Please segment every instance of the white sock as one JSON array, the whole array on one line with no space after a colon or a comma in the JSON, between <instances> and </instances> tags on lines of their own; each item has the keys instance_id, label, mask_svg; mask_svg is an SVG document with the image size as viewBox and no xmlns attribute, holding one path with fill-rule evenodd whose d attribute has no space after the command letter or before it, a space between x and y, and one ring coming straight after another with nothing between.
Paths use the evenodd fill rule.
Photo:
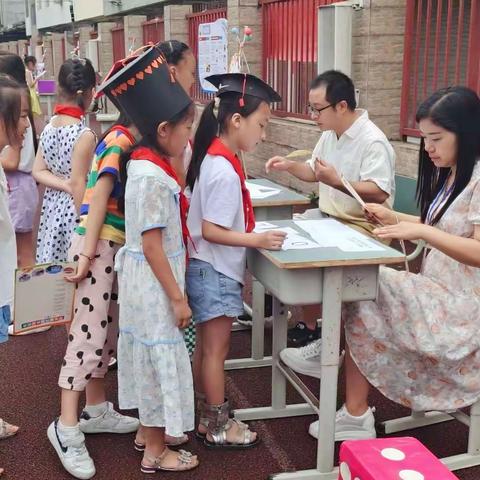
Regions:
<instances>
[{"instance_id":1,"label":"white sock","mask_svg":"<svg viewBox=\"0 0 480 480\"><path fill-rule=\"evenodd\" d=\"M58 421L57 427L57 431L60 439L63 441L67 438L72 436L74 435L81 434L79 427L79 423L73 426L67 426L63 424L62 423L60 419Z\"/></svg>"},{"instance_id":2,"label":"white sock","mask_svg":"<svg viewBox=\"0 0 480 480\"><path fill-rule=\"evenodd\" d=\"M62 423L60 418L59 417L58 424L58 428L64 431L72 431L75 429L79 428L79 424L77 422L77 424L73 426L69 426L65 425Z\"/></svg>"},{"instance_id":3,"label":"white sock","mask_svg":"<svg viewBox=\"0 0 480 480\"><path fill-rule=\"evenodd\" d=\"M356 419L360 419L366 417L370 410L370 407L367 407L367 409L362 415L356 416L351 414L345 406L345 410L349 416Z\"/></svg>"},{"instance_id":4,"label":"white sock","mask_svg":"<svg viewBox=\"0 0 480 480\"><path fill-rule=\"evenodd\" d=\"M96 405L86 405L84 409L91 417L97 417L101 415L107 410L108 406L108 402L106 401Z\"/></svg>"}]
</instances>

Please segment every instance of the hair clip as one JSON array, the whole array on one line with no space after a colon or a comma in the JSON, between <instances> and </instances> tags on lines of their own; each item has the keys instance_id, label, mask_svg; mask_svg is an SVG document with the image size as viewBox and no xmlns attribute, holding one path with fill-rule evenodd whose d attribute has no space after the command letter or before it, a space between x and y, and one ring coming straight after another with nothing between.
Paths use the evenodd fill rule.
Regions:
<instances>
[{"instance_id":1,"label":"hair clip","mask_svg":"<svg viewBox=\"0 0 480 480\"><path fill-rule=\"evenodd\" d=\"M219 98L218 96L214 98L213 114L218 120L218 113L220 102L220 96Z\"/></svg>"}]
</instances>

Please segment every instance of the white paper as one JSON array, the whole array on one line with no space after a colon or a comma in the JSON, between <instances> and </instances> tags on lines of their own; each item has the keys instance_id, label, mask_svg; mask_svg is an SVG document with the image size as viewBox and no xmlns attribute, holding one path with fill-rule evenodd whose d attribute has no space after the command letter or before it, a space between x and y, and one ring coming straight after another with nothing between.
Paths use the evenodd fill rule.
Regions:
<instances>
[{"instance_id":1,"label":"white paper","mask_svg":"<svg viewBox=\"0 0 480 480\"><path fill-rule=\"evenodd\" d=\"M250 193L251 199L261 199L276 195L280 193L279 189L263 186L249 182L246 182L246 186Z\"/></svg>"},{"instance_id":2,"label":"white paper","mask_svg":"<svg viewBox=\"0 0 480 480\"><path fill-rule=\"evenodd\" d=\"M311 240L298 234L288 234L282 246L282 250L302 249L306 249L319 248L319 245Z\"/></svg>"},{"instance_id":3,"label":"white paper","mask_svg":"<svg viewBox=\"0 0 480 480\"><path fill-rule=\"evenodd\" d=\"M290 227L278 227L268 222L258 222L254 231L258 233L262 233L271 230L280 231L286 233L287 235L282 246L282 250L305 249L317 248L320 246L311 240L303 236L296 230ZM259 224L264 228L257 229Z\"/></svg>"},{"instance_id":4,"label":"white paper","mask_svg":"<svg viewBox=\"0 0 480 480\"><path fill-rule=\"evenodd\" d=\"M271 223L266 221L259 221L255 223L255 227L254 232L260 232L266 230L276 229L277 227L277 225Z\"/></svg>"},{"instance_id":5,"label":"white paper","mask_svg":"<svg viewBox=\"0 0 480 480\"><path fill-rule=\"evenodd\" d=\"M322 247L337 247L343 251L352 252L383 251L384 248L355 230L333 219L326 219L322 220L300 220L293 222L305 231Z\"/></svg>"}]
</instances>

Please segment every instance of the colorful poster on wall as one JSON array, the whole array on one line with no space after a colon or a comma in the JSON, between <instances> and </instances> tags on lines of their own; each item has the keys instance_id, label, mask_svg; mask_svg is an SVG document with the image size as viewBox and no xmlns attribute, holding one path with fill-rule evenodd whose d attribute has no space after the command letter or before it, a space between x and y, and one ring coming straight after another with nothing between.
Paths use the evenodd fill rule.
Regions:
<instances>
[{"instance_id":1,"label":"colorful poster on wall","mask_svg":"<svg viewBox=\"0 0 480 480\"><path fill-rule=\"evenodd\" d=\"M222 18L210 23L199 24L198 33L198 64L199 78L202 89L207 92L215 92L216 88L204 79L209 75L226 73L228 69L228 25L226 19Z\"/></svg>"},{"instance_id":2,"label":"colorful poster on wall","mask_svg":"<svg viewBox=\"0 0 480 480\"><path fill-rule=\"evenodd\" d=\"M66 282L64 276L75 272L78 265L74 262L61 262L36 265L32 267L17 269L15 273L14 326L14 334L40 327L64 324L70 322L73 316L73 306L75 290L75 283Z\"/></svg>"}]
</instances>

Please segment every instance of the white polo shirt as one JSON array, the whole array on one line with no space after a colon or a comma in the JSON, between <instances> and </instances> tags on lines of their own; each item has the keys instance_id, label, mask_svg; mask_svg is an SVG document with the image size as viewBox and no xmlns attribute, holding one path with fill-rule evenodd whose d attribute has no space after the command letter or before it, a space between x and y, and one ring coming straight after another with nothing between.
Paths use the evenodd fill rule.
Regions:
<instances>
[{"instance_id":1,"label":"white polo shirt","mask_svg":"<svg viewBox=\"0 0 480 480\"><path fill-rule=\"evenodd\" d=\"M319 158L334 166L339 175L343 174L350 182L373 181L381 190L390 195L386 203L390 208L393 204L395 191L395 153L385 134L369 119L367 111L358 109L359 116L351 126L338 138L334 131L324 131L315 147L311 159L306 161L314 171L315 158ZM350 223L356 224L369 232L372 228L364 218L362 208L354 198L330 186L319 182L319 207L322 212Z\"/></svg>"},{"instance_id":2,"label":"white polo shirt","mask_svg":"<svg viewBox=\"0 0 480 480\"><path fill-rule=\"evenodd\" d=\"M243 284L246 265L246 247L228 246L210 242L204 239L202 233L202 224L203 220L213 223L229 230L245 233L245 222L240 179L230 162L222 156L215 156L207 154L202 163L191 197L187 222L190 234L195 248L189 243L189 256L210 263L216 271L225 275Z\"/></svg>"}]
</instances>

